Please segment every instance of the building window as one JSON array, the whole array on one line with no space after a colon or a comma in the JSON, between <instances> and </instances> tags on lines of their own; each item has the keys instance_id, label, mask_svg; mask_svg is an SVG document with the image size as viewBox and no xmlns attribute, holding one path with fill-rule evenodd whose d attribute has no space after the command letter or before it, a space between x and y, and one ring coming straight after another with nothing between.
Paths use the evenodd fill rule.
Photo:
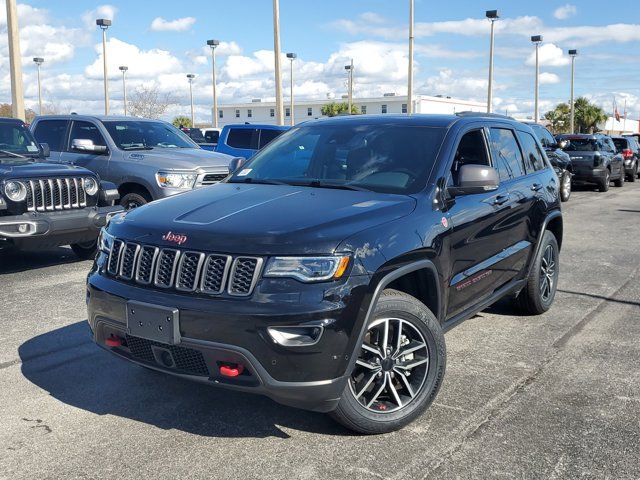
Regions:
<instances>
[{"instance_id":1,"label":"building window","mask_svg":"<svg viewBox=\"0 0 640 480\"><path fill-rule=\"evenodd\" d=\"M250 118L252 117L252 109L248 109L247 112L247 117Z\"/></svg>"},{"instance_id":2,"label":"building window","mask_svg":"<svg viewBox=\"0 0 640 480\"><path fill-rule=\"evenodd\" d=\"M219 118L223 118L223 110L219 110L218 114Z\"/></svg>"},{"instance_id":3,"label":"building window","mask_svg":"<svg viewBox=\"0 0 640 480\"><path fill-rule=\"evenodd\" d=\"M387 112L387 106L388 105L385 104L381 105L381 112L382 114L386 114Z\"/></svg>"},{"instance_id":4,"label":"building window","mask_svg":"<svg viewBox=\"0 0 640 480\"><path fill-rule=\"evenodd\" d=\"M367 112L367 107L366 105L362 105L360 109L361 110L361 114L366 114Z\"/></svg>"},{"instance_id":5,"label":"building window","mask_svg":"<svg viewBox=\"0 0 640 480\"><path fill-rule=\"evenodd\" d=\"M240 118L240 111L241 110L237 109L235 111L235 116L236 118Z\"/></svg>"},{"instance_id":6,"label":"building window","mask_svg":"<svg viewBox=\"0 0 640 480\"><path fill-rule=\"evenodd\" d=\"M402 113L407 113L408 109L407 108L407 104L402 104Z\"/></svg>"},{"instance_id":7,"label":"building window","mask_svg":"<svg viewBox=\"0 0 640 480\"><path fill-rule=\"evenodd\" d=\"M312 117L313 113L312 107L308 107L307 110L307 115Z\"/></svg>"},{"instance_id":8,"label":"building window","mask_svg":"<svg viewBox=\"0 0 640 480\"><path fill-rule=\"evenodd\" d=\"M275 110L276 109L272 108L270 110L270 117L274 117L275 115Z\"/></svg>"},{"instance_id":9,"label":"building window","mask_svg":"<svg viewBox=\"0 0 640 480\"><path fill-rule=\"evenodd\" d=\"M285 115L286 117L290 117L291 113L291 111L289 107L288 106L285 110Z\"/></svg>"}]
</instances>

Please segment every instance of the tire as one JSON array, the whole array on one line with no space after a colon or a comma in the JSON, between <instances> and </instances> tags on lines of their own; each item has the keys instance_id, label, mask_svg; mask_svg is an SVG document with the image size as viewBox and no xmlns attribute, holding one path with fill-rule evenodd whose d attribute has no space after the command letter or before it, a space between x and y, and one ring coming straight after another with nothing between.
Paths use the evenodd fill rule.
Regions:
<instances>
[{"instance_id":1,"label":"tire","mask_svg":"<svg viewBox=\"0 0 640 480\"><path fill-rule=\"evenodd\" d=\"M150 200L145 196L139 193L128 193L121 198L120 203L126 210L130 210L134 208L137 208L148 203Z\"/></svg>"},{"instance_id":2,"label":"tire","mask_svg":"<svg viewBox=\"0 0 640 480\"><path fill-rule=\"evenodd\" d=\"M634 166L632 173L627 177L627 181L632 182L632 183L635 182L638 175L638 167L637 162Z\"/></svg>"},{"instance_id":3,"label":"tire","mask_svg":"<svg viewBox=\"0 0 640 480\"><path fill-rule=\"evenodd\" d=\"M97 240L88 242L80 243L70 245L72 250L77 257L84 260L87 260L95 258L98 249L97 246Z\"/></svg>"},{"instance_id":4,"label":"tire","mask_svg":"<svg viewBox=\"0 0 640 480\"><path fill-rule=\"evenodd\" d=\"M569 171L565 171L562 176L560 180L560 197L562 202L567 202L571 196L572 188L572 176Z\"/></svg>"},{"instance_id":5,"label":"tire","mask_svg":"<svg viewBox=\"0 0 640 480\"><path fill-rule=\"evenodd\" d=\"M622 187L624 186L625 178L624 168L622 167L619 178L614 181L614 186L617 187Z\"/></svg>"},{"instance_id":6,"label":"tire","mask_svg":"<svg viewBox=\"0 0 640 480\"><path fill-rule=\"evenodd\" d=\"M546 312L551 306L555 297L559 275L559 248L555 235L551 232L547 230L543 235L539 250L536 255L524 288L520 292L516 298L516 304L522 312L531 315L538 315ZM547 287L543 287L546 283Z\"/></svg>"},{"instance_id":7,"label":"tire","mask_svg":"<svg viewBox=\"0 0 640 480\"><path fill-rule=\"evenodd\" d=\"M609 170L606 170L606 174L605 179L601 180L599 184L598 183L598 188L600 192L606 192L609 190L610 186L610 176L611 174Z\"/></svg>"},{"instance_id":8,"label":"tire","mask_svg":"<svg viewBox=\"0 0 640 480\"><path fill-rule=\"evenodd\" d=\"M388 289L383 291L377 303L363 343L359 350L357 363L350 375L338 406L330 415L338 422L349 429L364 434L381 434L401 429L422 414L435 399L443 380L446 366L446 348L444 336L439 323L431 311L414 297L399 291ZM393 346L391 351L381 352L377 345L384 346L384 329ZM412 349L403 356L397 353ZM400 339L400 348L395 347Z\"/></svg>"}]
</instances>

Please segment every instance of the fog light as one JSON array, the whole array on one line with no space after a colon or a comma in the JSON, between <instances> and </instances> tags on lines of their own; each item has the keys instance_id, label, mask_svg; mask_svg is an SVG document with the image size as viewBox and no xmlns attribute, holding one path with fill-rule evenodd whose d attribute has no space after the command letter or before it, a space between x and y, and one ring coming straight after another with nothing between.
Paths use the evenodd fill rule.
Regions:
<instances>
[{"instance_id":1,"label":"fog light","mask_svg":"<svg viewBox=\"0 0 640 480\"><path fill-rule=\"evenodd\" d=\"M321 338L323 331L323 326L296 326L294 327L269 327L267 330L274 342L280 345L289 347L308 346L316 344Z\"/></svg>"}]
</instances>

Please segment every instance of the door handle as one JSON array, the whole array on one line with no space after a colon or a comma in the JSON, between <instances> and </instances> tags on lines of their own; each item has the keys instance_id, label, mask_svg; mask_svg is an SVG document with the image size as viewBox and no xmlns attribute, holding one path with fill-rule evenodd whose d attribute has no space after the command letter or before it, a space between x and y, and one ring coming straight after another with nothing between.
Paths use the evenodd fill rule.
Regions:
<instances>
[{"instance_id":1,"label":"door handle","mask_svg":"<svg viewBox=\"0 0 640 480\"><path fill-rule=\"evenodd\" d=\"M542 184L540 183L535 183L531 186L531 190L536 192L542 189Z\"/></svg>"},{"instance_id":2,"label":"door handle","mask_svg":"<svg viewBox=\"0 0 640 480\"><path fill-rule=\"evenodd\" d=\"M507 202L510 198L510 194L506 193L508 194L501 194L495 197L495 198L492 204L497 206L502 205Z\"/></svg>"}]
</instances>

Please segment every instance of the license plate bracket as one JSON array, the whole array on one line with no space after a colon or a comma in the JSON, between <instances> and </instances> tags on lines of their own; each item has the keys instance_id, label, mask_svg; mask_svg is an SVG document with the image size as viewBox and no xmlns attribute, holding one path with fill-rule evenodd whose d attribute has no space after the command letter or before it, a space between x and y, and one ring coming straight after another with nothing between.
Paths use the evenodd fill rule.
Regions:
<instances>
[{"instance_id":1,"label":"license plate bracket","mask_svg":"<svg viewBox=\"0 0 640 480\"><path fill-rule=\"evenodd\" d=\"M179 319L179 310L176 308L166 307L135 301L127 301L126 310L127 331L130 335L166 344L174 345L180 342Z\"/></svg>"}]
</instances>

